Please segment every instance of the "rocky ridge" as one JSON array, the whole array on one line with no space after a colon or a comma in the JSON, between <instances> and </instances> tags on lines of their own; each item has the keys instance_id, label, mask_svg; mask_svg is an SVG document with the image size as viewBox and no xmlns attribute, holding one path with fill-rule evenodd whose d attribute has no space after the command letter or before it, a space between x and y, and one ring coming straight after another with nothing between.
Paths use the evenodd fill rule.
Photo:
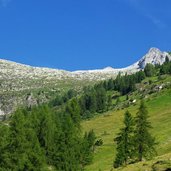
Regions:
<instances>
[{"instance_id":1,"label":"rocky ridge","mask_svg":"<svg viewBox=\"0 0 171 171\"><path fill-rule=\"evenodd\" d=\"M21 79L34 79L32 80L42 79L49 80L53 79L60 80L71 79L80 80L78 79L100 80L107 79L105 78L116 76L119 72L124 73L131 73L136 72L139 70L144 69L147 63L156 64L163 64L167 55L171 60L171 56L166 52L161 52L159 49L155 48L151 48L147 54L137 62L132 65L125 68L115 69L111 67L107 67L103 69L77 71L71 72L63 70L46 68L40 67L34 67L13 62L1 59L0 62L0 79L12 80Z\"/></svg>"}]
</instances>

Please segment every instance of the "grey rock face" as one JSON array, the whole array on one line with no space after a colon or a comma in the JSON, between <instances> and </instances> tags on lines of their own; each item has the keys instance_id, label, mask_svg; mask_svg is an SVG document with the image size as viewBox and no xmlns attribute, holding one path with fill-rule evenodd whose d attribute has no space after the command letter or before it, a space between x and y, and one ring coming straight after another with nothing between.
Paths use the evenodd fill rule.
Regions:
<instances>
[{"instance_id":1,"label":"grey rock face","mask_svg":"<svg viewBox=\"0 0 171 171\"><path fill-rule=\"evenodd\" d=\"M166 61L165 60L167 56L171 61L171 57L168 53L164 52L161 52L159 49L155 48L151 48L147 54L138 62L138 64L140 68L140 69L144 69L147 63L150 63L154 65L158 64L162 64Z\"/></svg>"}]
</instances>

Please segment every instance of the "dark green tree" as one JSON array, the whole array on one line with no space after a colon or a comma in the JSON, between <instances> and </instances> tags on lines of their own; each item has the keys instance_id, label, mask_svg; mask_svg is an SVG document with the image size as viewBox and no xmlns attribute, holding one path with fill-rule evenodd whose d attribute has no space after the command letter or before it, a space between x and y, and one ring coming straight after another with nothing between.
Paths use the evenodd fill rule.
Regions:
<instances>
[{"instance_id":1,"label":"dark green tree","mask_svg":"<svg viewBox=\"0 0 171 171\"><path fill-rule=\"evenodd\" d=\"M113 90L114 88L114 84L113 79L109 79L108 84L107 88L108 86L107 90Z\"/></svg>"},{"instance_id":2,"label":"dark green tree","mask_svg":"<svg viewBox=\"0 0 171 171\"><path fill-rule=\"evenodd\" d=\"M55 99L50 102L50 105L53 106L59 106L63 104L64 102L61 96L59 95L57 95Z\"/></svg>"},{"instance_id":3,"label":"dark green tree","mask_svg":"<svg viewBox=\"0 0 171 171\"><path fill-rule=\"evenodd\" d=\"M75 124L73 120L69 114L67 113L61 113L61 117L60 122L62 123L61 126L61 131L59 132L59 136L55 137L56 145L56 150L53 157L55 161L54 164L55 165L57 170L61 171L65 170L66 171L76 171L81 170L81 158L80 160L81 152L81 144L82 140L78 131L78 129Z\"/></svg>"},{"instance_id":4,"label":"dark green tree","mask_svg":"<svg viewBox=\"0 0 171 171\"><path fill-rule=\"evenodd\" d=\"M165 61L165 63L169 63L169 61L170 61L168 56L166 56Z\"/></svg>"},{"instance_id":5,"label":"dark green tree","mask_svg":"<svg viewBox=\"0 0 171 171\"><path fill-rule=\"evenodd\" d=\"M6 155L8 154L8 146L9 142L8 139L9 133L9 129L7 125L0 124L0 170L3 170L4 168L4 171L6 167L8 162Z\"/></svg>"},{"instance_id":6,"label":"dark green tree","mask_svg":"<svg viewBox=\"0 0 171 171\"><path fill-rule=\"evenodd\" d=\"M38 118L38 123L37 123L34 125L37 129L37 135L40 145L43 149L48 163L50 164L51 162L51 156L53 152L54 141L55 129L55 123L54 123L52 111L48 106L44 105L39 107L38 112L37 114L39 115Z\"/></svg>"},{"instance_id":7,"label":"dark green tree","mask_svg":"<svg viewBox=\"0 0 171 171\"><path fill-rule=\"evenodd\" d=\"M88 140L89 148L93 150L94 152L94 146L96 138L96 136L94 130L90 130L92 131L89 131L87 139Z\"/></svg>"},{"instance_id":8,"label":"dark green tree","mask_svg":"<svg viewBox=\"0 0 171 171\"><path fill-rule=\"evenodd\" d=\"M21 110L17 110L15 114L12 117L10 124L10 130L8 139L9 141L8 148L6 156L6 167L10 170L18 171L21 170L35 170L39 171L43 170L43 169L45 162L42 151L39 144L37 137L33 129L26 126L28 126L26 121L27 121L25 114L26 114L26 111Z\"/></svg>"},{"instance_id":9,"label":"dark green tree","mask_svg":"<svg viewBox=\"0 0 171 171\"><path fill-rule=\"evenodd\" d=\"M91 163L92 163L93 158L94 148L96 138L95 134L93 130L92 130L88 133L86 132L84 136L82 144L81 157L81 163L83 169L86 165L87 165Z\"/></svg>"},{"instance_id":10,"label":"dark green tree","mask_svg":"<svg viewBox=\"0 0 171 171\"><path fill-rule=\"evenodd\" d=\"M134 138L135 146L135 153L137 157L138 161L142 161L143 158L147 158L147 159L151 157L151 156L155 154L155 139L151 134L149 131L152 127L150 122L148 120L149 118L147 109L143 101L142 101L140 105L139 110L137 113L135 120L136 125L135 130L135 140Z\"/></svg>"},{"instance_id":11,"label":"dark green tree","mask_svg":"<svg viewBox=\"0 0 171 171\"><path fill-rule=\"evenodd\" d=\"M108 95L107 98L107 108L108 110L111 109L112 105L112 95Z\"/></svg>"},{"instance_id":12,"label":"dark green tree","mask_svg":"<svg viewBox=\"0 0 171 171\"><path fill-rule=\"evenodd\" d=\"M129 161L130 160L132 159L134 146L133 141L133 136L134 128L133 130L134 122L134 121L130 113L128 111L125 113L124 120L124 126L120 131L115 139L117 146L117 152L116 157L114 162L114 166L115 168L119 167L123 165L127 165Z\"/></svg>"},{"instance_id":13,"label":"dark green tree","mask_svg":"<svg viewBox=\"0 0 171 171\"><path fill-rule=\"evenodd\" d=\"M145 74L147 77L151 77L155 75L155 68L152 64L148 63L145 67L144 70Z\"/></svg>"},{"instance_id":14,"label":"dark green tree","mask_svg":"<svg viewBox=\"0 0 171 171\"><path fill-rule=\"evenodd\" d=\"M93 90L89 96L89 102L90 106L89 104L89 110L91 113L95 113L97 109L97 105L96 94L94 90Z\"/></svg>"},{"instance_id":15,"label":"dark green tree","mask_svg":"<svg viewBox=\"0 0 171 171\"><path fill-rule=\"evenodd\" d=\"M74 97L75 95L76 97L76 93L77 94L75 90L71 89L67 92L68 99L70 99Z\"/></svg>"},{"instance_id":16,"label":"dark green tree","mask_svg":"<svg viewBox=\"0 0 171 171\"><path fill-rule=\"evenodd\" d=\"M138 83L145 79L145 75L144 71L140 71L135 74L135 79L137 83Z\"/></svg>"},{"instance_id":17,"label":"dark green tree","mask_svg":"<svg viewBox=\"0 0 171 171\"><path fill-rule=\"evenodd\" d=\"M86 110L86 102L85 95L83 95L79 98L78 102L80 107L80 114L82 118L85 114Z\"/></svg>"},{"instance_id":18,"label":"dark green tree","mask_svg":"<svg viewBox=\"0 0 171 171\"><path fill-rule=\"evenodd\" d=\"M66 113L68 113L71 117L73 121L73 122L78 128L80 127L80 123L81 117L80 118L81 114L81 111L80 106L77 99L75 98L72 99L67 103L66 108Z\"/></svg>"},{"instance_id":19,"label":"dark green tree","mask_svg":"<svg viewBox=\"0 0 171 171\"><path fill-rule=\"evenodd\" d=\"M107 97L106 92L103 86L102 85L98 85L96 88L96 96L97 106L97 110L98 112L102 112L106 110L107 104Z\"/></svg>"},{"instance_id":20,"label":"dark green tree","mask_svg":"<svg viewBox=\"0 0 171 171\"><path fill-rule=\"evenodd\" d=\"M89 92L86 93L84 97L85 101L86 110L88 110L92 113L95 113L97 109L97 103L96 96L96 92L93 87Z\"/></svg>"}]
</instances>

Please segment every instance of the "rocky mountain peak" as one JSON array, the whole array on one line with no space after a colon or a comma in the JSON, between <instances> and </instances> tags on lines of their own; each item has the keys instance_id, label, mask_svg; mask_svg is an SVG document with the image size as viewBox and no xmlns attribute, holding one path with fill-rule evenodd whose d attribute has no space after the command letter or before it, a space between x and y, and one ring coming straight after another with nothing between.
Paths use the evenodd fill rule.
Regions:
<instances>
[{"instance_id":1,"label":"rocky mountain peak","mask_svg":"<svg viewBox=\"0 0 171 171\"><path fill-rule=\"evenodd\" d=\"M138 64L140 68L140 69L144 69L146 65L146 64L150 63L154 65L158 64L162 64L166 61L165 60L167 56L171 61L171 56L166 52L162 52L157 48L151 48L148 52L143 58L139 60Z\"/></svg>"},{"instance_id":2,"label":"rocky mountain peak","mask_svg":"<svg viewBox=\"0 0 171 171\"><path fill-rule=\"evenodd\" d=\"M153 47L149 49L148 53L161 53L160 49Z\"/></svg>"}]
</instances>

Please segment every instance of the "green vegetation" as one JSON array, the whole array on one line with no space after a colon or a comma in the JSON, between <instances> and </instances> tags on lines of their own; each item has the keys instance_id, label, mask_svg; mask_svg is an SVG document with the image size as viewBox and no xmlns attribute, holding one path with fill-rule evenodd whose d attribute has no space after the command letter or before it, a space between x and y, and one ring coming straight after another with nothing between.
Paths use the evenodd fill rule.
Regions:
<instances>
[{"instance_id":1,"label":"green vegetation","mask_svg":"<svg viewBox=\"0 0 171 171\"><path fill-rule=\"evenodd\" d=\"M145 67L144 71L146 76L149 77L151 77L155 75L155 69L154 65L150 64L147 64Z\"/></svg>"},{"instance_id":2,"label":"green vegetation","mask_svg":"<svg viewBox=\"0 0 171 171\"><path fill-rule=\"evenodd\" d=\"M157 155L153 160L149 161L144 161L137 164L133 164L122 169L125 171L130 170L128 171L146 170L150 170L150 167L161 158L157 156L161 156L162 160L170 162L171 154L171 145L170 141L171 137L171 109L170 105L171 101L171 95L170 97L171 90L167 89L150 96L146 101L147 108L149 109L149 120L153 128L150 132L152 136L156 138L158 144L156 146ZM116 111L114 110L103 114L105 115L98 116L90 120L82 122L82 125L84 130L88 131L93 128L98 138L101 138L103 141L103 145L99 147L96 147L94 159L91 165L86 167L86 171L96 171L100 170L107 171L111 170L113 166L113 160L115 159L116 151L116 143L114 143L113 138L117 136L123 126L123 118L124 114L128 109L135 117L138 110L139 104L138 102L135 106L131 106L126 109ZM149 166L142 166L147 164ZM165 159L165 155L167 156Z\"/></svg>"},{"instance_id":3,"label":"green vegetation","mask_svg":"<svg viewBox=\"0 0 171 171\"><path fill-rule=\"evenodd\" d=\"M132 116L128 111L126 111L124 119L124 128L121 129L120 132L115 139L117 146L117 151L116 158L114 163L114 167L117 168L121 166L125 166L131 163L140 162L144 159L149 159L156 152L154 147L156 144L155 140L151 135L149 131L150 127L151 129L151 124L148 120L148 112L145 105L143 101L142 100L138 111L136 115L135 120Z\"/></svg>"},{"instance_id":4,"label":"green vegetation","mask_svg":"<svg viewBox=\"0 0 171 171\"><path fill-rule=\"evenodd\" d=\"M12 116L8 126L1 124L0 127L1 138L0 145L1 152L0 157L0 170L6 171L11 170L16 171L20 170L22 171L26 170L29 171L33 170L38 171L49 170L48 166L54 167L55 170L61 171L65 170L68 171L72 170L75 171L82 170L86 165L91 163L93 158L93 151L95 140L95 135L93 131L87 132L83 138L81 132L79 114L79 109L74 100L68 103L65 110L58 113L55 112L47 106L43 106L35 107L29 111L24 109L17 110Z\"/></svg>"},{"instance_id":5,"label":"green vegetation","mask_svg":"<svg viewBox=\"0 0 171 171\"><path fill-rule=\"evenodd\" d=\"M171 135L171 130L170 126L171 122L171 110L170 106L171 98L171 79L170 75L171 67L171 63L166 58L166 62L161 66L157 66L147 65L144 71L140 71L131 75L122 75L121 73L114 79L107 80L94 85L85 87L82 91L77 92L73 90L69 90L64 93L53 94L53 99L48 104L40 105L39 102L37 107L30 106L25 109L19 109L12 115L10 119L0 124L0 170L5 171L12 170L17 171L30 170L41 171L46 170L71 171L88 170L86 171L104 170L114 170L120 167L119 169L132 168L134 167L125 165L131 164L136 166L141 165L142 160L149 160L155 152L156 139L158 143L156 147L157 156L164 155L169 152L171 153L171 147L170 143ZM148 166L154 170L158 167L167 167L158 162L155 158L153 163ZM143 98L147 107L141 102ZM167 160L165 164L170 167ZM153 129L150 129L152 124ZM132 163L139 162L135 164Z\"/></svg>"},{"instance_id":6,"label":"green vegetation","mask_svg":"<svg viewBox=\"0 0 171 171\"><path fill-rule=\"evenodd\" d=\"M151 129L151 124L148 120L148 112L145 105L144 106L144 102L141 102L139 109L139 111L137 113L135 120L136 125L134 139L135 145L135 149L134 153L135 155L137 154L138 161L142 161L143 159L143 157L147 159L152 156L155 152L155 148L154 147L156 143L154 138L151 135L149 131L150 127Z\"/></svg>"},{"instance_id":7,"label":"green vegetation","mask_svg":"<svg viewBox=\"0 0 171 171\"><path fill-rule=\"evenodd\" d=\"M120 73L116 78L117 79L111 79L107 81L101 82L93 86L89 86L84 88L82 93L78 94L77 93L70 90L65 94L62 96L56 96L56 98L49 103L50 106L55 107L60 107L66 105L66 103L72 99L76 96L78 97L75 99L81 110L81 118L86 119L92 118L92 117L98 113L99 114L104 112L110 110L118 104L120 103L120 101L119 96L129 94L127 93L133 92L136 88L136 84L141 82L141 81L145 79L145 75L143 71L140 71L136 73L131 75L123 75L123 77ZM116 100L115 104L113 106L114 100ZM114 93L116 94L111 94Z\"/></svg>"},{"instance_id":8,"label":"green vegetation","mask_svg":"<svg viewBox=\"0 0 171 171\"><path fill-rule=\"evenodd\" d=\"M135 137L133 137L134 130L133 125L134 127L134 122L133 118L129 112L127 111L125 112L124 121L124 128L122 128L115 139L117 146L117 152L116 157L114 163L114 167L117 168L124 165L127 165L133 158L135 150L134 147L134 141Z\"/></svg>"}]
</instances>

